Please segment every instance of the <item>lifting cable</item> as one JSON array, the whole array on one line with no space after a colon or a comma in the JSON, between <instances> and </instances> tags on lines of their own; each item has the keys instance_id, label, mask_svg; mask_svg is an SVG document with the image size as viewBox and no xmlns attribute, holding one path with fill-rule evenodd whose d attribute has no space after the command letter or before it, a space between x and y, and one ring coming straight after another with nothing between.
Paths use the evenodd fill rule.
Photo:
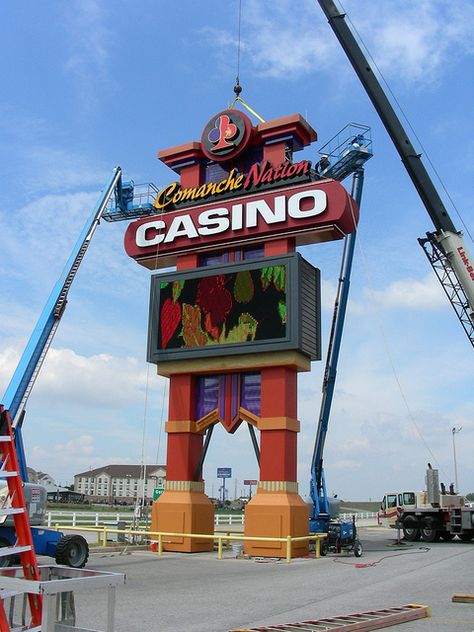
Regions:
<instances>
[{"instance_id":1,"label":"lifting cable","mask_svg":"<svg viewBox=\"0 0 474 632\"><path fill-rule=\"evenodd\" d=\"M382 80L405 121L412 132L441 186L457 215L466 233L472 242L474 242L473 237L452 197L434 164L431 159L429 154L422 143L403 108L388 83L366 44L347 13L341 2L339 2L347 20L350 24L360 43Z\"/></svg>"},{"instance_id":2,"label":"lifting cable","mask_svg":"<svg viewBox=\"0 0 474 632\"><path fill-rule=\"evenodd\" d=\"M235 84L233 89L236 96L234 98L228 107L229 110L233 108L237 102L241 103L246 109L262 123L266 122L256 111L241 98L242 87L240 84L240 68L241 46L241 27L242 5L242 0L238 0L239 4L238 15L238 27L237 50L237 71Z\"/></svg>"}]
</instances>

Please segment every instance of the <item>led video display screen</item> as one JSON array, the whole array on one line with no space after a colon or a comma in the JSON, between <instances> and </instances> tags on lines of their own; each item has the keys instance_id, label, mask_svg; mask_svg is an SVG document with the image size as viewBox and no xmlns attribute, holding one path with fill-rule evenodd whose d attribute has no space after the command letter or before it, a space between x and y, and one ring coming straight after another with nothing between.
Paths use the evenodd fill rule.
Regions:
<instances>
[{"instance_id":1,"label":"led video display screen","mask_svg":"<svg viewBox=\"0 0 474 632\"><path fill-rule=\"evenodd\" d=\"M153 276L151 289L148 358L150 362L190 357L243 353L299 347L300 279L300 269L302 261L309 266L298 254L210 267ZM314 309L315 331L318 327L319 316ZM316 307L316 296L319 292L319 285L313 302Z\"/></svg>"}]
</instances>

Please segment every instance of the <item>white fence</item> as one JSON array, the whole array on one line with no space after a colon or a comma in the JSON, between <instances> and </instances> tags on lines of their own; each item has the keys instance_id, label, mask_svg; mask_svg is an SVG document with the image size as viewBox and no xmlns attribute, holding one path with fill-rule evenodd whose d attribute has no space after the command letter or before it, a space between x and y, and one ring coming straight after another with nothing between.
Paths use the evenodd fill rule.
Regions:
<instances>
[{"instance_id":1,"label":"white fence","mask_svg":"<svg viewBox=\"0 0 474 632\"><path fill-rule=\"evenodd\" d=\"M127 527L133 524L134 518L133 513L117 513L109 512L105 513L83 512L51 511L47 511L46 516L47 527L49 527L59 524L67 526L78 526L82 525L95 526L102 526L107 523L124 521ZM244 525L244 514L223 514L215 513L215 526L230 525ZM339 516L344 520L351 520L354 514L357 520L375 520L377 516L377 512L360 512L356 513L344 513ZM139 523L143 524L147 521L143 518Z\"/></svg>"},{"instance_id":2,"label":"white fence","mask_svg":"<svg viewBox=\"0 0 474 632\"><path fill-rule=\"evenodd\" d=\"M341 513L339 516L340 519L345 520L351 520L354 515L356 520L356 521L361 520L368 520L377 518L377 512L354 512L352 513Z\"/></svg>"}]
</instances>

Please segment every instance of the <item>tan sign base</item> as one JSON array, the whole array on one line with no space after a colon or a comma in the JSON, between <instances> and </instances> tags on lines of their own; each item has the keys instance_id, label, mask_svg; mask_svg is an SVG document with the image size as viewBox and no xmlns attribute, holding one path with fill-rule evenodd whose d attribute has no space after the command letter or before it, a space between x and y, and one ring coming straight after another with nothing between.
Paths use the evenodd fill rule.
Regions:
<instances>
[{"instance_id":1,"label":"tan sign base","mask_svg":"<svg viewBox=\"0 0 474 632\"><path fill-rule=\"evenodd\" d=\"M171 533L204 534L212 534L214 530L214 508L208 497L201 491L182 490L176 491L167 489L153 505L152 510L151 531ZM212 551L214 547L213 539L205 539L180 536L163 536L163 550L179 552L197 552Z\"/></svg>"},{"instance_id":2,"label":"tan sign base","mask_svg":"<svg viewBox=\"0 0 474 632\"><path fill-rule=\"evenodd\" d=\"M245 536L276 538L307 536L309 532L309 508L296 491L297 483L281 481L260 481L256 494L245 507ZM245 541L244 548L244 553L253 557L287 557L287 542L255 541ZM291 548L291 557L300 557L308 555L308 541L303 542L293 542ZM267 488L272 488L276 491L271 491Z\"/></svg>"}]
</instances>

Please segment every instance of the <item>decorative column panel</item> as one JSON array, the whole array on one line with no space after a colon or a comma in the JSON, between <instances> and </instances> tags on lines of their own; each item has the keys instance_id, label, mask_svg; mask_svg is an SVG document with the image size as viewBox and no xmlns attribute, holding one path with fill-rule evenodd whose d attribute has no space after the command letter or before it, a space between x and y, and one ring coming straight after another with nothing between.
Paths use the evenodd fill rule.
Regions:
<instances>
[{"instance_id":1,"label":"decorative column panel","mask_svg":"<svg viewBox=\"0 0 474 632\"><path fill-rule=\"evenodd\" d=\"M298 494L297 473L297 436L300 426L297 416L297 373L295 367L275 366L261 369L261 418L258 424L260 432L260 480L255 495L245 508L245 535L270 537L303 536L309 534L309 510L306 504ZM248 555L281 557L286 556L286 543L247 541L243 547ZM294 250L294 241L290 239L281 239L265 243L265 256L285 254ZM297 542L292 547L292 556L306 555L308 551L308 542Z\"/></svg>"},{"instance_id":2,"label":"decorative column panel","mask_svg":"<svg viewBox=\"0 0 474 632\"><path fill-rule=\"evenodd\" d=\"M214 507L204 492L204 482L200 474L196 478L196 472L203 445L203 433L197 430L195 420L195 378L191 373L170 375L168 421L165 427L167 434L167 476L165 491L153 505L152 514L151 530L181 534L214 534ZM164 550L186 552L213 551L213 540L192 538L179 535L166 537L162 540ZM179 170L182 187L199 186L201 174L201 164L197 162L183 167L174 167ZM196 254L188 253L177 257L177 270L194 268L198 267L198 258Z\"/></svg>"}]
</instances>

